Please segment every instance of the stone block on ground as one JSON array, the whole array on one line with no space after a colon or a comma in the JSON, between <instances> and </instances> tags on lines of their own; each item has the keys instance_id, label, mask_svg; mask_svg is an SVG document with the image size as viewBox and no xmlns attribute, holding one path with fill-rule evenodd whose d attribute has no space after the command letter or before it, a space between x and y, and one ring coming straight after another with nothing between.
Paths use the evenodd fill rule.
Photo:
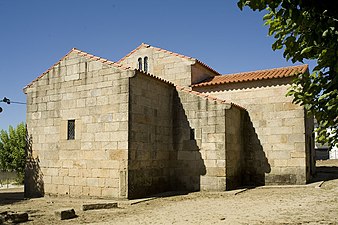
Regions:
<instances>
[{"instance_id":1,"label":"stone block on ground","mask_svg":"<svg viewBox=\"0 0 338 225\"><path fill-rule=\"evenodd\" d=\"M12 213L8 213L7 216L6 220L13 223L22 223L28 221L28 213L22 213L18 212L14 213L10 212Z\"/></svg>"},{"instance_id":2,"label":"stone block on ground","mask_svg":"<svg viewBox=\"0 0 338 225\"><path fill-rule=\"evenodd\" d=\"M75 213L75 210L73 209L62 209L54 212L55 216L61 220L71 219L77 217Z\"/></svg>"},{"instance_id":3,"label":"stone block on ground","mask_svg":"<svg viewBox=\"0 0 338 225\"><path fill-rule=\"evenodd\" d=\"M0 212L0 224L2 224L6 221L7 215L7 211L3 211L5 212Z\"/></svg>"},{"instance_id":4,"label":"stone block on ground","mask_svg":"<svg viewBox=\"0 0 338 225\"><path fill-rule=\"evenodd\" d=\"M105 209L117 208L118 206L119 205L115 202L113 203L104 203L90 204L86 204L82 205L82 210L84 211L88 210Z\"/></svg>"}]
</instances>

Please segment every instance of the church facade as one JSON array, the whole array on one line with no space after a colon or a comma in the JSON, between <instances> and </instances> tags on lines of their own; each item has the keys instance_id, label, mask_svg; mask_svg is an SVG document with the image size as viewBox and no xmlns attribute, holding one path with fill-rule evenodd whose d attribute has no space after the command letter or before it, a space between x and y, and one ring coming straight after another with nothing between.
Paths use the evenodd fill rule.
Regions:
<instances>
[{"instance_id":1,"label":"church facade","mask_svg":"<svg viewBox=\"0 0 338 225\"><path fill-rule=\"evenodd\" d=\"M177 190L196 191L224 191L244 186L278 184L304 184L310 179L314 169L314 146L312 136L313 120L307 117L304 108L292 103L292 98L285 95L293 77L300 73L308 73L307 65L296 66L234 74L222 75L199 60L145 44L142 44L116 63L74 48L59 61L24 88L27 98L27 128L30 142L28 152L28 162L26 170L25 191L26 196L53 195L88 196L115 198L137 198L161 192Z\"/></svg>"}]
</instances>

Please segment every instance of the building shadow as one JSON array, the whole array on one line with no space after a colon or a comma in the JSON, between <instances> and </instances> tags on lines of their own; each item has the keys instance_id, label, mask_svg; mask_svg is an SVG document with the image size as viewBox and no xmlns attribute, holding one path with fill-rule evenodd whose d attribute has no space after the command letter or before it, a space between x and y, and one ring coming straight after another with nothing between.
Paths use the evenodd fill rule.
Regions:
<instances>
[{"instance_id":1,"label":"building shadow","mask_svg":"<svg viewBox=\"0 0 338 225\"><path fill-rule=\"evenodd\" d=\"M316 168L316 172L315 174L310 181L310 183L312 183L322 181L326 181L338 179L338 166L317 166Z\"/></svg>"},{"instance_id":2,"label":"building shadow","mask_svg":"<svg viewBox=\"0 0 338 225\"><path fill-rule=\"evenodd\" d=\"M32 150L32 137L27 135L26 154L27 155L26 162L24 184L24 197L29 198L43 197L44 195L44 188L43 175L41 169L39 165L39 159L38 157L34 158Z\"/></svg>"},{"instance_id":3,"label":"building shadow","mask_svg":"<svg viewBox=\"0 0 338 225\"><path fill-rule=\"evenodd\" d=\"M264 186L266 183L266 174L271 173L271 167L269 163L265 153L262 145L256 132L248 112L244 119L244 131L246 132L244 136L244 141L245 145L244 150L243 171L243 176L242 180L243 182L243 186Z\"/></svg>"},{"instance_id":4,"label":"building shadow","mask_svg":"<svg viewBox=\"0 0 338 225\"><path fill-rule=\"evenodd\" d=\"M201 140L197 136L196 132L199 127L196 126L194 127L190 124L188 116L189 112L183 104L177 93L175 93L175 100L173 105L174 109L173 110L174 114L173 119L173 146L175 161L172 162L172 166L174 169L174 176L172 180L172 185L174 190L179 191L191 192L200 191L201 183L201 176L206 174L206 167L203 160L198 143L201 143Z\"/></svg>"},{"instance_id":5,"label":"building shadow","mask_svg":"<svg viewBox=\"0 0 338 225\"><path fill-rule=\"evenodd\" d=\"M165 106L165 110L156 104L152 105L140 105L132 95L131 100L129 126L130 132L129 148L128 181L128 199L133 199L171 194L170 196L186 194L190 192L199 191L201 184L201 175L206 175L206 170L194 132L194 128L190 125L186 110L184 110L183 106L174 87L172 89ZM139 114L136 107L142 107L145 113Z\"/></svg>"},{"instance_id":6,"label":"building shadow","mask_svg":"<svg viewBox=\"0 0 338 225\"><path fill-rule=\"evenodd\" d=\"M13 190L9 189L1 190L0 193L0 206L3 205L11 204L25 200L24 196L24 192L16 188Z\"/></svg>"}]
</instances>

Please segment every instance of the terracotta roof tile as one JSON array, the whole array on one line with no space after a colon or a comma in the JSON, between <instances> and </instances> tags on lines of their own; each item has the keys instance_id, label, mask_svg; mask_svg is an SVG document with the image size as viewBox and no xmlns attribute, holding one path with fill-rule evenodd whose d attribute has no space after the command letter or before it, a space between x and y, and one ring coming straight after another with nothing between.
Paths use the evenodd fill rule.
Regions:
<instances>
[{"instance_id":1,"label":"terracotta roof tile","mask_svg":"<svg viewBox=\"0 0 338 225\"><path fill-rule=\"evenodd\" d=\"M199 60L192 57L187 56L177 53L173 52L157 47L152 46L148 44L143 43L140 45L135 49L128 54L117 62L117 63L121 63L122 62L128 57L134 53L138 50L144 47L147 48L151 47L157 51L166 53L177 57L185 59L194 61L199 64L208 69L219 75L221 74L206 64L200 61Z\"/></svg>"},{"instance_id":2,"label":"terracotta roof tile","mask_svg":"<svg viewBox=\"0 0 338 225\"><path fill-rule=\"evenodd\" d=\"M231 83L251 81L267 79L290 77L296 75L300 73L305 73L308 69L308 65L304 64L304 65L293 66L287 67L262 70L247 72L238 73L232 74L228 74L220 76L216 76L211 78L210 79L200 83L192 85L192 87L200 87L214 85L218 85L222 84Z\"/></svg>"},{"instance_id":3,"label":"terracotta roof tile","mask_svg":"<svg viewBox=\"0 0 338 225\"><path fill-rule=\"evenodd\" d=\"M162 78L149 73L147 73L144 71L138 69L134 69L134 71L136 71L145 75L156 79L168 84L172 86L174 86L176 85L172 82Z\"/></svg>"},{"instance_id":4,"label":"terracotta roof tile","mask_svg":"<svg viewBox=\"0 0 338 225\"><path fill-rule=\"evenodd\" d=\"M196 95L203 98L213 101L218 102L222 104L227 104L238 108L243 110L247 110L245 108L239 105L232 102L229 102L223 99L220 99L211 95L210 95L203 93L191 90L191 89L184 87L176 85L175 85L177 90L178 90L195 95Z\"/></svg>"},{"instance_id":5,"label":"terracotta roof tile","mask_svg":"<svg viewBox=\"0 0 338 225\"><path fill-rule=\"evenodd\" d=\"M80 56L85 57L91 60L99 61L105 64L126 70L131 68L127 67L124 67L121 65L107 59L96 56L80 50L75 48L72 48L68 53L57 62L49 68L43 73L35 79L25 87L23 88L25 89L29 87L35 82L41 78L46 74L55 66L61 62L63 60L69 55L73 52L77 53Z\"/></svg>"}]
</instances>

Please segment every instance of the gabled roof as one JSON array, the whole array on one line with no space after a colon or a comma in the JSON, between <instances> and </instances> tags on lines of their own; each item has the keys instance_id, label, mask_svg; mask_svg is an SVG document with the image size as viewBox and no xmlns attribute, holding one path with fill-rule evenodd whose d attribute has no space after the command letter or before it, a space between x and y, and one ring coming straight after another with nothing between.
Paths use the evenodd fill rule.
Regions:
<instances>
[{"instance_id":1,"label":"gabled roof","mask_svg":"<svg viewBox=\"0 0 338 225\"><path fill-rule=\"evenodd\" d=\"M229 83L233 83L250 81L270 79L277 78L281 78L294 76L301 73L305 73L308 69L308 65L305 64L303 65L294 66L278 68L262 70L247 72L238 73L232 74L227 74L220 76L216 76L197 84L192 85L192 87L199 87L215 85L219 85Z\"/></svg>"},{"instance_id":2,"label":"gabled roof","mask_svg":"<svg viewBox=\"0 0 338 225\"><path fill-rule=\"evenodd\" d=\"M137 51L142 48L150 48L150 47L159 52L163 52L177 57L193 61L201 65L211 71L219 75L221 75L221 74L206 64L202 62L197 59L187 56L177 53L173 52L157 47L155 47L145 43L143 43L140 45L118 61L117 63L122 63L124 60Z\"/></svg>"},{"instance_id":3,"label":"gabled roof","mask_svg":"<svg viewBox=\"0 0 338 225\"><path fill-rule=\"evenodd\" d=\"M93 55L75 48L72 48L68 53L53 65L49 68L43 73L35 79L25 87L23 88L25 89L31 86L32 86L32 84L41 78L51 70L52 70L54 66L58 65L61 61L68 57L73 52L81 56L93 61L98 61L104 64L116 67L124 70L129 69L129 67L123 67L123 66L119 64L104 58Z\"/></svg>"}]
</instances>

